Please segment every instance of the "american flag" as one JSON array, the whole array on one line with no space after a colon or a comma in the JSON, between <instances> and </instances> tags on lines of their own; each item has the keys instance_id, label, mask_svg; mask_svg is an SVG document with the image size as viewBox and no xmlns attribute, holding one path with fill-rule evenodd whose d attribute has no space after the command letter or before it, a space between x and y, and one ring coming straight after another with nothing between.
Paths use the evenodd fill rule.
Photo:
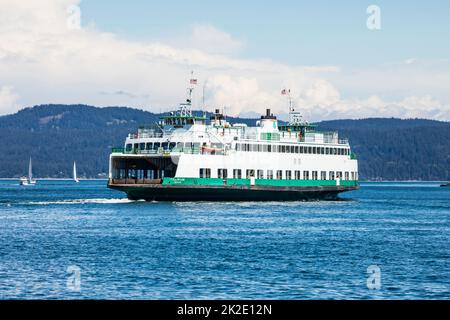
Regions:
<instances>
[{"instance_id":1,"label":"american flag","mask_svg":"<svg viewBox=\"0 0 450 320\"><path fill-rule=\"evenodd\" d=\"M196 79L191 79L190 82L191 85L197 85L198 84L198 80Z\"/></svg>"}]
</instances>

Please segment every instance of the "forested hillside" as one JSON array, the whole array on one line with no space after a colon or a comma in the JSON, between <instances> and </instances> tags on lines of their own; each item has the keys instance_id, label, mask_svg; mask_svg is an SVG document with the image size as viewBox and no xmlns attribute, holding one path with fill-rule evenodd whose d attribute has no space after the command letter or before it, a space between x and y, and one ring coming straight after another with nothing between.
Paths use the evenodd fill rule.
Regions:
<instances>
[{"instance_id":1,"label":"forested hillside","mask_svg":"<svg viewBox=\"0 0 450 320\"><path fill-rule=\"evenodd\" d=\"M29 156L33 157L33 166L36 177L70 177L73 161L77 161L79 175L92 178L105 176L108 169L108 158L111 147L121 146L127 134L135 131L139 125L152 123L158 120L160 115L134 109L122 107L96 108L88 106L45 105L25 109L15 114L0 117L0 177L17 177L26 174ZM360 178L368 180L450 180L450 123L427 120L367 119L363 120L338 120L319 123L321 129L339 130L341 136L349 138L352 146L360 161ZM256 120L231 118L230 122L253 124Z\"/></svg>"}]
</instances>

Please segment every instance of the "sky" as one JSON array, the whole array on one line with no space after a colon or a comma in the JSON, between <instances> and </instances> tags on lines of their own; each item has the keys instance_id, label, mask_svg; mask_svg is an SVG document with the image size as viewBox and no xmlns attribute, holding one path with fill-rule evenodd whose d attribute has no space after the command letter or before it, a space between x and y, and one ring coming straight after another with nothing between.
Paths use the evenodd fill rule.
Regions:
<instances>
[{"instance_id":1,"label":"sky","mask_svg":"<svg viewBox=\"0 0 450 320\"><path fill-rule=\"evenodd\" d=\"M266 1L248 0L208 1L204 0L176 1L37 0L31 1L0 0L0 115L13 113L25 107L47 103L84 104L99 106L127 106L156 112L173 110L184 97L191 70L199 81L194 98L194 108L202 108L203 91L206 109L224 108L229 115L253 115L271 107L276 113L287 113L287 101L279 94L283 88L290 89L295 106L310 121L333 119L379 117L422 118L450 121L450 2L442 0L420 1L323 1Z\"/></svg>"}]
</instances>

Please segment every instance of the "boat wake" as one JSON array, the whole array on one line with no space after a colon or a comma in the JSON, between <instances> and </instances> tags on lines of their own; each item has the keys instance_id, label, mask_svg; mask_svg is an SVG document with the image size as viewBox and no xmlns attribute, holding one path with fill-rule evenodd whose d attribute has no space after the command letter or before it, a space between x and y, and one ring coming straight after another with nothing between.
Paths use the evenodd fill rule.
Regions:
<instances>
[{"instance_id":1,"label":"boat wake","mask_svg":"<svg viewBox=\"0 0 450 320\"><path fill-rule=\"evenodd\" d=\"M64 200L46 201L30 202L26 204L33 205L70 205L91 204L122 204L133 203L137 202L137 201L126 199L128 198L124 198L120 199L78 199Z\"/></svg>"}]
</instances>

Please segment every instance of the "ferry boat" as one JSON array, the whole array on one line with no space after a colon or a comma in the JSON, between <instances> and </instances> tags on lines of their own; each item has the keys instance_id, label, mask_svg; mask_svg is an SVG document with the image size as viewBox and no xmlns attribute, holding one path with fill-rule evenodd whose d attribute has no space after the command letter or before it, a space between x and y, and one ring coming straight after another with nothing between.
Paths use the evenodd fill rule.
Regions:
<instances>
[{"instance_id":1,"label":"ferry boat","mask_svg":"<svg viewBox=\"0 0 450 320\"><path fill-rule=\"evenodd\" d=\"M181 104L178 110L162 117L160 122L153 125L140 127L137 133L129 134L123 148L114 148L110 156L108 187L125 192L129 199L152 201L276 201L331 200L336 199L340 193L358 189L358 163L356 157L352 152L348 140L339 138L338 132L320 132L316 126L303 121L301 114L292 107L292 100L289 96L289 122L281 124L268 108L265 114L252 126L238 123L232 124L227 121L223 113L217 110L208 120L205 113L195 115L192 111L192 95L196 81L191 81L186 102ZM281 93L290 95L290 91L284 90Z\"/></svg>"}]
</instances>

